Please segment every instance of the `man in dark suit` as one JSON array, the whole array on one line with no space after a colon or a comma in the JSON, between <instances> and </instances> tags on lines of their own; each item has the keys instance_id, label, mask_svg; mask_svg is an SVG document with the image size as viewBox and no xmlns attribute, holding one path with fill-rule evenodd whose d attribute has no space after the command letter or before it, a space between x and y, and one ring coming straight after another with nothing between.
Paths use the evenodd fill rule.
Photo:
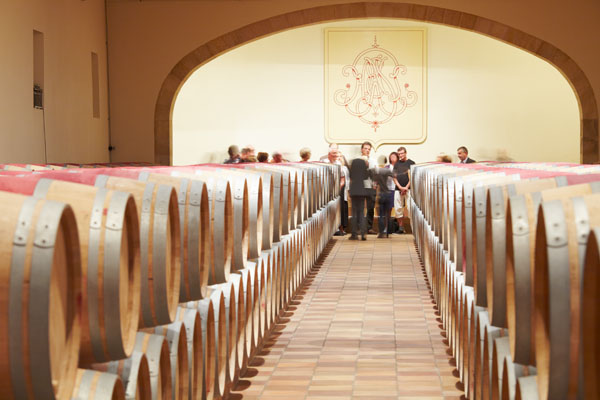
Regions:
<instances>
[{"instance_id":1,"label":"man in dark suit","mask_svg":"<svg viewBox=\"0 0 600 400\"><path fill-rule=\"evenodd\" d=\"M457 154L459 159L459 163L465 163L463 164L470 163L475 163L476 161L468 157L468 149L464 146L462 146L457 149Z\"/></svg>"},{"instance_id":2,"label":"man in dark suit","mask_svg":"<svg viewBox=\"0 0 600 400\"><path fill-rule=\"evenodd\" d=\"M366 157L352 160L349 172L350 181L349 194L351 198L352 212L352 234L349 240L358 240L358 231L360 226L360 231L362 240L366 240L367 227L364 212L365 202L370 194L368 190L365 186L365 181L371 178L368 169L368 161L365 160Z\"/></svg>"}]
</instances>

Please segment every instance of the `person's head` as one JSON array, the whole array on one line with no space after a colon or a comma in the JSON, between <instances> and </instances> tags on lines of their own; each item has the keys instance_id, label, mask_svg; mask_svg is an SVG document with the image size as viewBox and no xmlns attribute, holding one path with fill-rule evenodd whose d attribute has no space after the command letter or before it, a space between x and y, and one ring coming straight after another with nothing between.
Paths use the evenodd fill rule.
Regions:
<instances>
[{"instance_id":1,"label":"person's head","mask_svg":"<svg viewBox=\"0 0 600 400\"><path fill-rule=\"evenodd\" d=\"M407 149L404 147L402 146L397 149L397 150L399 161L403 162L407 160Z\"/></svg>"},{"instance_id":2,"label":"person's head","mask_svg":"<svg viewBox=\"0 0 600 400\"><path fill-rule=\"evenodd\" d=\"M281 163L283 160L282 153L275 151L272 155L272 161L270 162L277 163Z\"/></svg>"},{"instance_id":3,"label":"person's head","mask_svg":"<svg viewBox=\"0 0 600 400\"><path fill-rule=\"evenodd\" d=\"M452 162L451 158L447 155L443 153L441 153L437 156L436 160L437 162L450 163Z\"/></svg>"},{"instance_id":4,"label":"person's head","mask_svg":"<svg viewBox=\"0 0 600 400\"><path fill-rule=\"evenodd\" d=\"M461 162L468 158L468 149L464 146L462 146L457 149L457 155L459 159Z\"/></svg>"},{"instance_id":5,"label":"person's head","mask_svg":"<svg viewBox=\"0 0 600 400\"><path fill-rule=\"evenodd\" d=\"M300 153L299 153L302 160L302 161L306 161L305 162L309 160L311 156L311 152L309 148L305 147L300 150Z\"/></svg>"},{"instance_id":6,"label":"person's head","mask_svg":"<svg viewBox=\"0 0 600 400\"><path fill-rule=\"evenodd\" d=\"M365 141L361 146L361 153L363 156L367 156L367 159L370 155L371 149L372 149L372 145L369 141Z\"/></svg>"},{"instance_id":7,"label":"person's head","mask_svg":"<svg viewBox=\"0 0 600 400\"><path fill-rule=\"evenodd\" d=\"M268 160L269 154L265 152L258 152L257 157L257 161L260 162L268 162Z\"/></svg>"},{"instance_id":8,"label":"person's head","mask_svg":"<svg viewBox=\"0 0 600 400\"><path fill-rule=\"evenodd\" d=\"M254 146L250 145L248 145L244 148L246 148L248 152L248 155L253 156L255 155L255 150Z\"/></svg>"},{"instance_id":9,"label":"person's head","mask_svg":"<svg viewBox=\"0 0 600 400\"><path fill-rule=\"evenodd\" d=\"M329 146L328 155L328 160L329 158L330 162L334 162L338 160L340 156L339 148L338 147L337 143L331 143Z\"/></svg>"},{"instance_id":10,"label":"person's head","mask_svg":"<svg viewBox=\"0 0 600 400\"><path fill-rule=\"evenodd\" d=\"M252 151L248 147L244 147L241 151L241 158L242 160L246 160L252 155Z\"/></svg>"},{"instance_id":11,"label":"person's head","mask_svg":"<svg viewBox=\"0 0 600 400\"><path fill-rule=\"evenodd\" d=\"M228 149L228 153L231 159L239 155L239 149L237 145L230 145Z\"/></svg>"},{"instance_id":12,"label":"person's head","mask_svg":"<svg viewBox=\"0 0 600 400\"><path fill-rule=\"evenodd\" d=\"M389 162L392 166L393 165L399 160L399 156L397 152L391 152L389 155Z\"/></svg>"}]
</instances>

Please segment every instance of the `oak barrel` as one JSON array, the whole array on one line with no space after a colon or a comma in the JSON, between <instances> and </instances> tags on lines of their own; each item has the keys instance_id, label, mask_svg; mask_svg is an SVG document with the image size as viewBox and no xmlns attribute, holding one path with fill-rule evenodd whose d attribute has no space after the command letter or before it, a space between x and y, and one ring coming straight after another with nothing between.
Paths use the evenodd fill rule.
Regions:
<instances>
[{"instance_id":1,"label":"oak barrel","mask_svg":"<svg viewBox=\"0 0 600 400\"><path fill-rule=\"evenodd\" d=\"M88 365L94 362L104 362L127 357L132 353L140 308L139 235L138 220L134 200L129 194L70 182L46 179L39 175L31 175L18 178L0 178L0 189L32 194L36 197L71 203L77 224L81 258L81 276L82 326L79 364Z\"/></svg>"},{"instance_id":2,"label":"oak barrel","mask_svg":"<svg viewBox=\"0 0 600 400\"><path fill-rule=\"evenodd\" d=\"M73 391L77 370L81 331L81 266L76 219L71 207L62 203L43 200L11 193L0 192L0 224L5 232L0 237L0 245L3 255L0 259L0 283L4 289L0 291L0 307L2 319L0 326L0 350L5 356L0 363L0 392L9 399L26 398L68 398Z\"/></svg>"},{"instance_id":3,"label":"oak barrel","mask_svg":"<svg viewBox=\"0 0 600 400\"><path fill-rule=\"evenodd\" d=\"M95 370L112 373L118 375L122 380L125 391L125 398L128 400L146 400L152 398L152 394L150 372L148 361L144 353L134 351L130 357L126 359L100 364L95 364L92 366Z\"/></svg>"},{"instance_id":4,"label":"oak barrel","mask_svg":"<svg viewBox=\"0 0 600 400\"><path fill-rule=\"evenodd\" d=\"M125 400L125 393L122 382L117 375L104 372L90 370L78 369L74 392L70 398L74 400Z\"/></svg>"}]
</instances>

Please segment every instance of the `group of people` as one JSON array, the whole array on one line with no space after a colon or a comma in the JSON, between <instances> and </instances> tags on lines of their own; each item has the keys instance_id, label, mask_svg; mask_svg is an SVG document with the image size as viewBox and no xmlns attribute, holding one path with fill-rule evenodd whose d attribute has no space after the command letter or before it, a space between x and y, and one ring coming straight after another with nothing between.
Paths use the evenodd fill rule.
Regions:
<instances>
[{"instance_id":1,"label":"group of people","mask_svg":"<svg viewBox=\"0 0 600 400\"><path fill-rule=\"evenodd\" d=\"M390 233L404 233L403 220L407 209L410 192L410 167L416 163L407 157L407 149L402 146L389 154L383 167L379 167L377 161L371 153L372 145L369 141L365 141L361 146L361 156L353 160L349 163L340 151L337 143L330 143L328 154L318 159L321 162L341 165L342 175L340 180L341 192L341 224L335 236L343 236L347 234L349 218L348 205L348 199L351 198L352 210L352 223L350 240L359 240L359 233L362 240L366 240L366 234L375 234L373 227L376 202L379 208L378 231L378 238L388 238ZM253 146L249 145L243 148L240 153L238 146L232 144L228 149L229 158L224 160L224 164L232 164L250 162L263 162L278 163L287 162L280 152L274 152L270 160L267 152L259 152L255 156L255 150ZM476 161L468 157L468 149L464 146L457 148L457 155L460 163L473 163ZM311 157L311 151L307 148L302 148L299 153L301 161L309 161ZM436 161L441 162L451 162L450 156L440 155ZM394 209L395 219L391 218L391 210ZM364 212L366 205L366 217Z\"/></svg>"},{"instance_id":2,"label":"group of people","mask_svg":"<svg viewBox=\"0 0 600 400\"><path fill-rule=\"evenodd\" d=\"M222 162L225 164L232 164L252 162L269 163L279 163L288 162L288 160L284 159L282 153L275 151L271 156L271 160L269 160L269 154L265 152L261 152L255 153L255 149L252 145L248 145L240 151L238 145L231 145L228 149L228 153L229 157Z\"/></svg>"},{"instance_id":3,"label":"group of people","mask_svg":"<svg viewBox=\"0 0 600 400\"><path fill-rule=\"evenodd\" d=\"M410 167L416 163L407 157L407 149L402 146L388 155L387 164L383 167L378 167L376 160L371 156L372 144L366 140L361 146L361 156L353 160L349 167L347 180L343 183L347 184L349 178L349 194L352 204L352 232L350 240L360 240L366 240L366 233L374 234L373 226L375 202L379 206L378 238L388 238L390 233L404 233L403 220L407 209L410 192ZM460 163L472 163L477 162L468 156L468 149L464 146L460 146L457 150L457 155ZM342 231L347 225L347 206L342 205L342 226L337 234L346 234ZM395 215L395 220L390 217L393 208ZM366 219L364 213L365 205L367 213ZM346 220L344 220L344 210L346 214Z\"/></svg>"},{"instance_id":4,"label":"group of people","mask_svg":"<svg viewBox=\"0 0 600 400\"><path fill-rule=\"evenodd\" d=\"M348 224L348 199L351 198L352 210L352 228L350 240L358 240L359 226L362 238L366 240L366 233L375 234L373 227L376 202L379 207L378 238L389 237L389 233L403 233L403 219L410 187L409 171L414 162L407 158L407 151L405 147L400 147L389 155L389 162L383 167L378 167L376 159L371 154L372 146L371 142L364 142L361 146L361 156L353 160L349 163L341 153L336 143L331 144L327 155L321 158L320 162L339 164L342 168L341 189L341 225L335 235L342 236L347 234ZM392 207L395 211L395 219L390 218ZM366 219L364 213L365 204L367 210Z\"/></svg>"},{"instance_id":5,"label":"group of people","mask_svg":"<svg viewBox=\"0 0 600 400\"><path fill-rule=\"evenodd\" d=\"M273 152L270 161L268 152L261 152L255 153L255 149L252 145L248 145L240 150L237 145L231 145L228 149L228 153L229 157L222 162L225 164L233 164L250 162L271 163L280 163L289 162L289 160L285 159L282 153L278 151ZM305 147L300 150L300 161L306 162L310 160L311 156L311 152L310 149Z\"/></svg>"},{"instance_id":6,"label":"group of people","mask_svg":"<svg viewBox=\"0 0 600 400\"><path fill-rule=\"evenodd\" d=\"M352 161L349 170L349 177L350 181L349 192L352 203L352 232L350 240L358 240L360 235L362 240L366 240L366 233L374 234L373 226L375 205L376 201L379 207L378 238L387 238L391 232L404 233L403 219L410 191L410 179L409 175L410 167L416 163L407 157L407 149L402 146L388 156L388 163L383 167L378 167L376 160L371 155L372 145L368 141L361 144L361 156ZM397 229L391 216L392 209L394 209ZM364 214L365 204L367 212L366 219Z\"/></svg>"}]
</instances>

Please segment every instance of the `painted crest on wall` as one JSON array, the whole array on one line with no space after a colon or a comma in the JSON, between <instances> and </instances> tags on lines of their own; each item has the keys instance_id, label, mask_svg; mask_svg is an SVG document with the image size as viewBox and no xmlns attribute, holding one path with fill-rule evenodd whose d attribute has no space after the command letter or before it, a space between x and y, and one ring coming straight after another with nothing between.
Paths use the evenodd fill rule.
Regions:
<instances>
[{"instance_id":1,"label":"painted crest on wall","mask_svg":"<svg viewBox=\"0 0 600 400\"><path fill-rule=\"evenodd\" d=\"M426 33L424 29L325 29L325 138L328 142L347 143L361 143L366 140L373 142L375 147L387 143L420 143L426 139Z\"/></svg>"}]
</instances>

